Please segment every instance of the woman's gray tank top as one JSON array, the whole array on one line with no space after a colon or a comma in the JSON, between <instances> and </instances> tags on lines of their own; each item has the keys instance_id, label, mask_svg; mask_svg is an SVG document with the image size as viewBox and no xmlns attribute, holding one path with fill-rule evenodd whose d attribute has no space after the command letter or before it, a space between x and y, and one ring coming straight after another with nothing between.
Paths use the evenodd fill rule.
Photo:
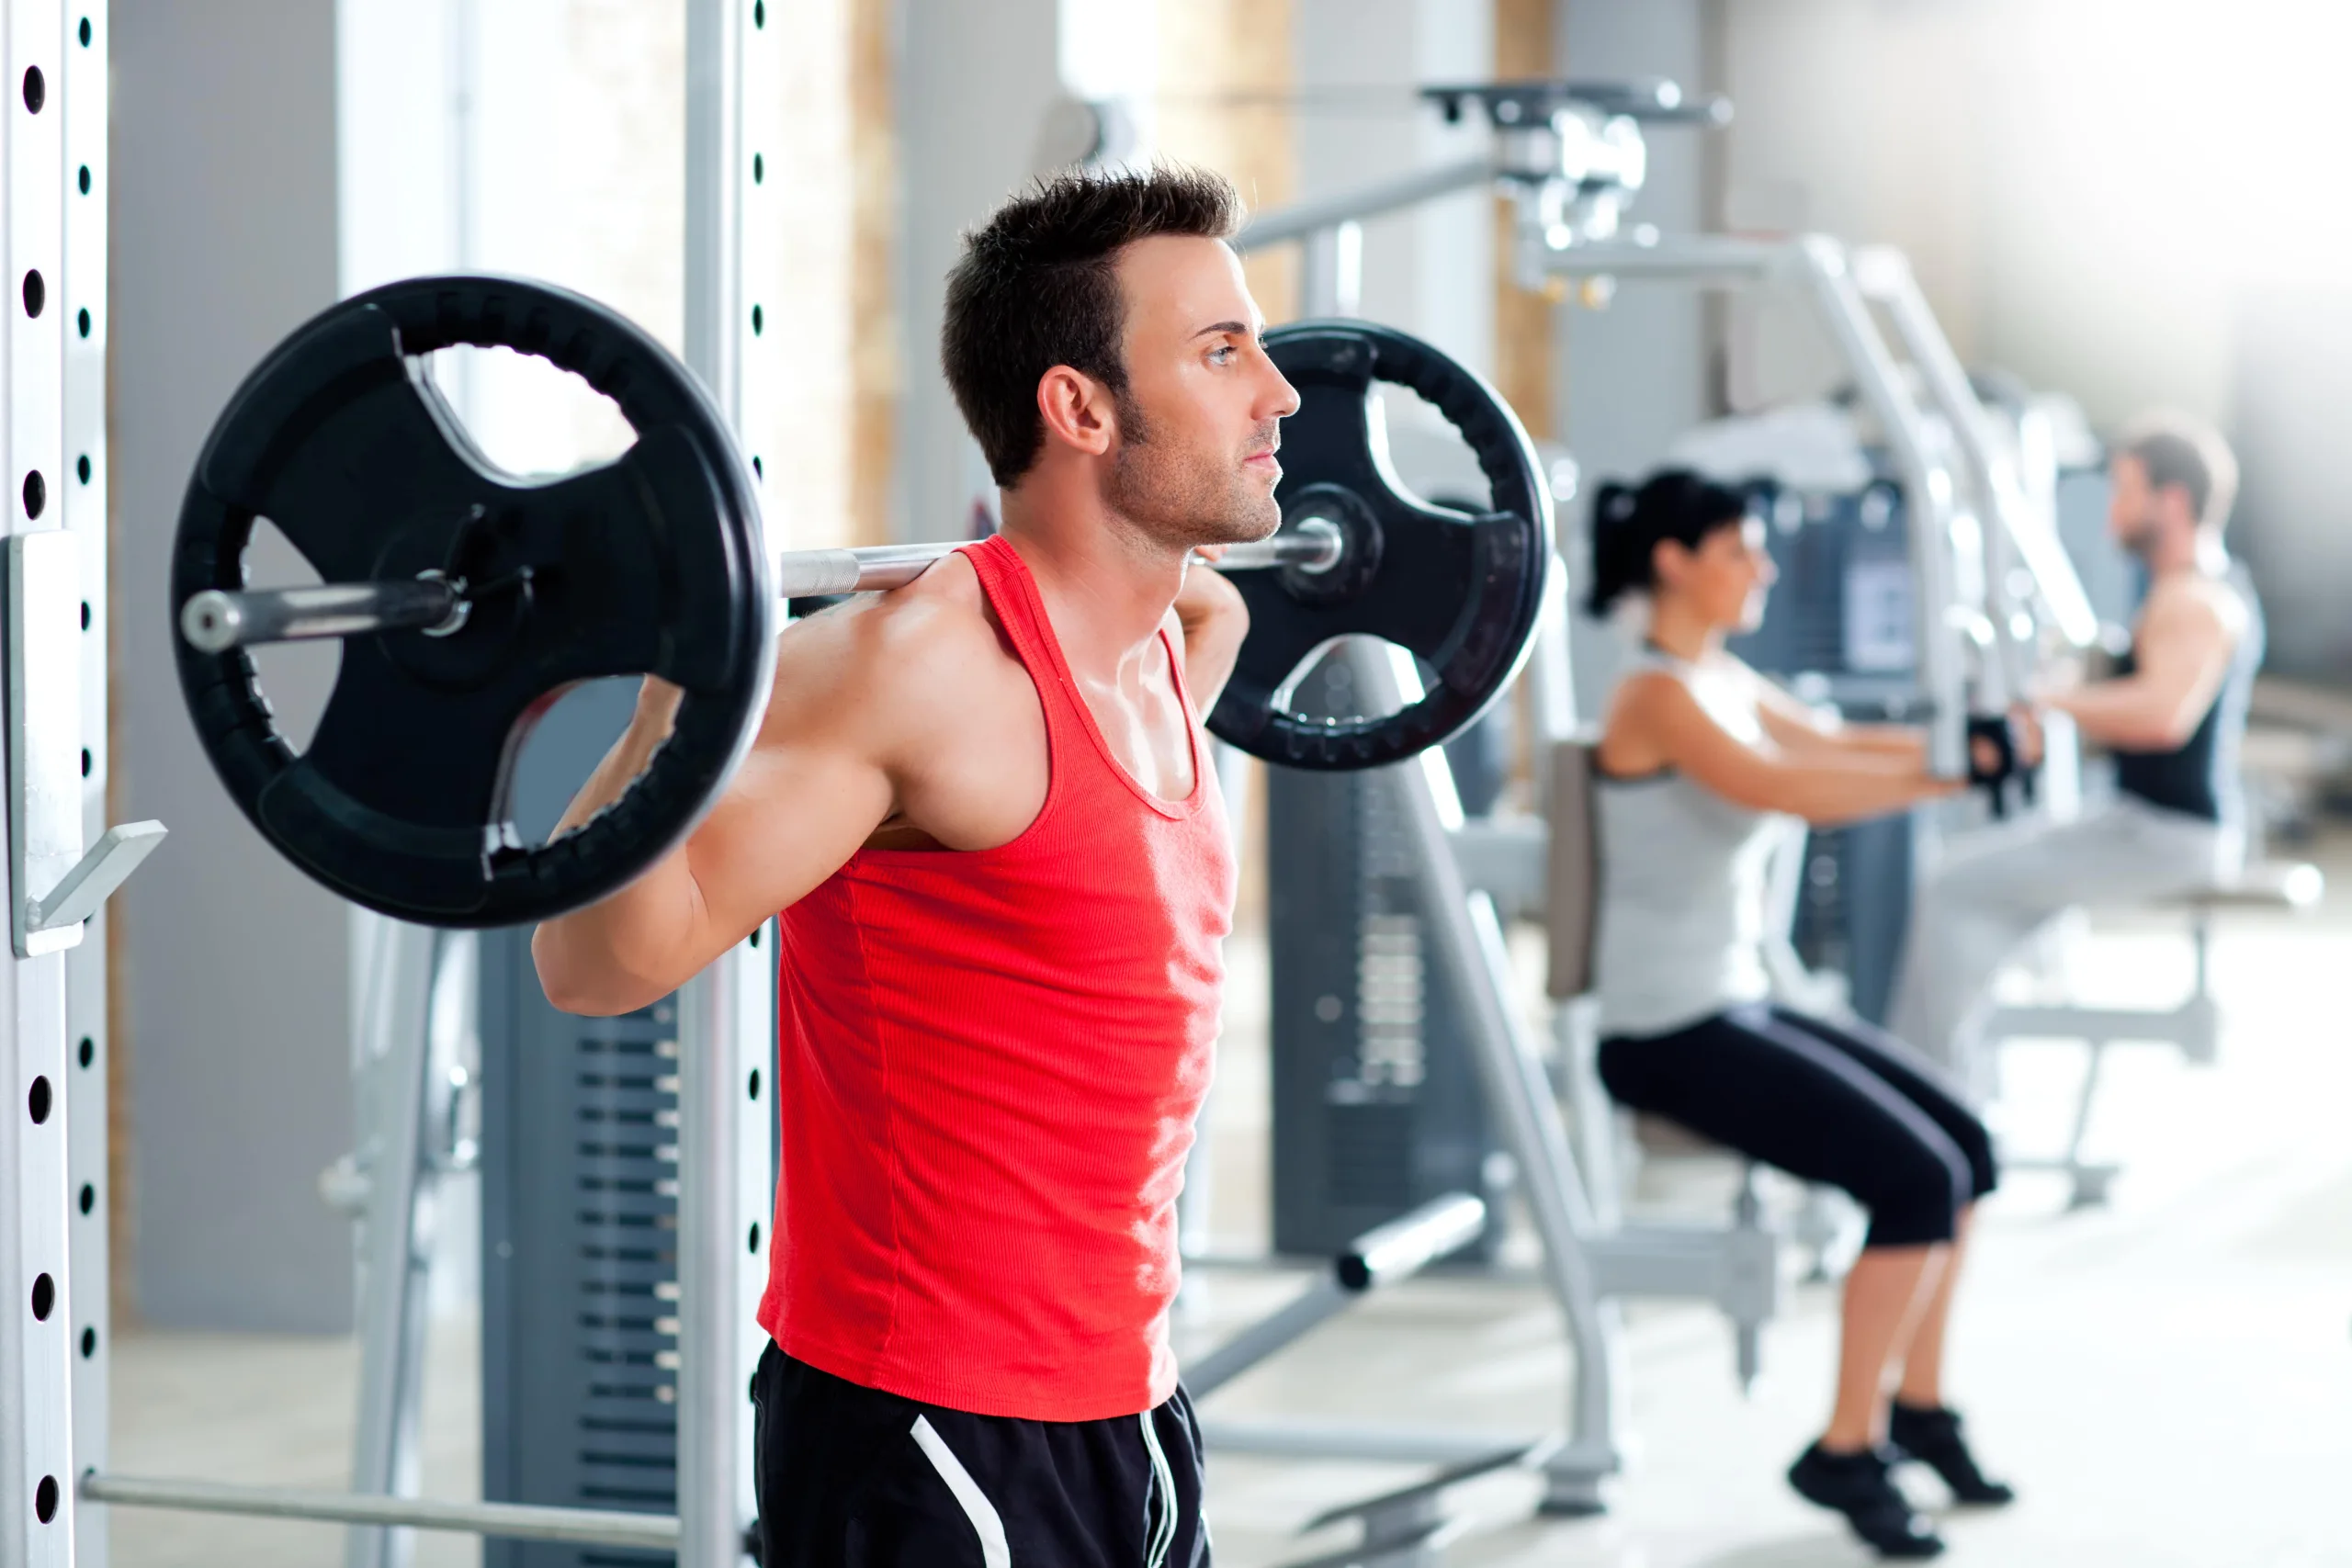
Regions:
<instances>
[{"instance_id":1,"label":"woman's gray tank top","mask_svg":"<svg viewBox=\"0 0 2352 1568\"><path fill-rule=\"evenodd\" d=\"M1675 770L1626 780L1596 772L1594 795L1600 886L1595 975L1602 1035L1642 1035L1671 1032L1733 1006L1766 1000L1771 992L1762 948L1770 858L1790 819L1738 807ZM1626 676L1661 670L1679 679L1726 730L1760 742L1763 729L1750 695L1732 682L1646 649L1628 666Z\"/></svg>"}]
</instances>

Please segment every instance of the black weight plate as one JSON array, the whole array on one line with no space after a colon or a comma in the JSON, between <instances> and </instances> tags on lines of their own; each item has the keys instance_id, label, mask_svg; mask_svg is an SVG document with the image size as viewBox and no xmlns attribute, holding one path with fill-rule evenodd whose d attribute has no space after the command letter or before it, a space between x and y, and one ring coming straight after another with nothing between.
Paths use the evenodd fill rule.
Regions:
<instances>
[{"instance_id":1,"label":"black weight plate","mask_svg":"<svg viewBox=\"0 0 2352 1568\"><path fill-rule=\"evenodd\" d=\"M1296 322L1268 333L1267 350L1302 400L1281 431L1283 475L1275 493L1287 528L1312 514L1338 523L1350 540L1347 559L1324 580L1291 571L1235 573L1252 621L1234 673L1207 722L1217 736L1266 760L1313 770L1357 769L1390 763L1450 739L1477 719L1511 682L1532 643L1553 548L1553 503L1530 439L1509 406L1481 378L1433 347L1404 333L1362 321ZM1434 674L1423 695L1394 715L1328 720L1293 713L1280 701L1287 682L1317 650L1343 635L1373 635L1411 650ZM1371 399L1375 381L1405 386L1436 408L1471 448L1489 485L1488 512L1466 513L1407 495L1388 468Z\"/></svg>"},{"instance_id":2,"label":"black weight plate","mask_svg":"<svg viewBox=\"0 0 2352 1568\"><path fill-rule=\"evenodd\" d=\"M773 675L769 571L753 488L718 412L690 373L641 329L593 300L536 282L469 276L406 280L352 298L318 315L277 347L232 398L200 455L181 511L172 570L172 614L198 591L245 587L243 557L256 518L267 518L327 582L397 579L439 570L470 583L475 600L463 627L445 637L407 630L345 639L334 688L307 751L297 756L279 732L245 651L207 655L173 635L183 689L202 743L232 797L276 849L328 888L381 913L428 925L482 928L535 921L596 900L638 876L694 829L748 750ZM543 847L521 846L508 814L513 768L529 728L565 688L584 679L656 672L685 689L673 734L628 792L579 830ZM577 374L616 404L638 435L622 457L548 484L502 475L475 449L424 371L419 355L457 344L513 347Z\"/></svg>"}]
</instances>

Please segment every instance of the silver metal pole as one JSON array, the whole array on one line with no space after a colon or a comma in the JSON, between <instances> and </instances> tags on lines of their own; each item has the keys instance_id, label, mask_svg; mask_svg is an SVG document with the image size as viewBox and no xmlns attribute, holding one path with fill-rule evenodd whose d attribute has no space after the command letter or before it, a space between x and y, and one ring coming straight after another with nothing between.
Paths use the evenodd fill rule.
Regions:
<instances>
[{"instance_id":1,"label":"silver metal pole","mask_svg":"<svg viewBox=\"0 0 2352 1568\"><path fill-rule=\"evenodd\" d=\"M1361 307L1362 261L1362 231L1360 223L1351 220L1311 232L1304 238L1300 308L1304 318L1338 318L1356 315Z\"/></svg>"},{"instance_id":2,"label":"silver metal pole","mask_svg":"<svg viewBox=\"0 0 2352 1568\"><path fill-rule=\"evenodd\" d=\"M179 618L182 635L190 645L207 653L282 641L356 637L405 629L457 630L469 609L458 586L438 580L394 580L274 590L204 591L186 601ZM787 551L776 558L774 586L779 598L875 592L903 586L960 547L952 542ZM1340 563L1346 537L1337 524L1309 515L1276 536L1227 547L1217 569L1231 571L1291 567L1309 574L1327 572Z\"/></svg>"},{"instance_id":3,"label":"silver metal pole","mask_svg":"<svg viewBox=\"0 0 2352 1568\"><path fill-rule=\"evenodd\" d=\"M1466 1193L1448 1193L1356 1237L1300 1295L1186 1366L1185 1385L1194 1398L1204 1398L1227 1382L1284 1348L1316 1326L1347 1308L1363 1292L1399 1282L1476 1240L1487 1223L1485 1201Z\"/></svg>"},{"instance_id":4,"label":"silver metal pole","mask_svg":"<svg viewBox=\"0 0 2352 1568\"><path fill-rule=\"evenodd\" d=\"M1546 272L1568 277L1602 276L1681 282L1724 288L1744 287L1769 281L1787 270L1791 260L1790 242L1754 240L1718 234L1662 235L1653 242L1612 241L1584 243L1555 250L1547 247L1542 262Z\"/></svg>"},{"instance_id":5,"label":"silver metal pole","mask_svg":"<svg viewBox=\"0 0 2352 1568\"><path fill-rule=\"evenodd\" d=\"M1501 1448L1527 1446L1532 1439L1507 1439L1489 1433L1350 1424L1272 1420L1228 1420L1204 1416L1202 1425L1205 1446L1215 1453L1248 1454L1323 1461L1345 1460L1403 1464L1450 1464L1469 1462L1490 1456Z\"/></svg>"},{"instance_id":6,"label":"silver metal pole","mask_svg":"<svg viewBox=\"0 0 2352 1568\"><path fill-rule=\"evenodd\" d=\"M433 1183L427 1171L428 1075L433 1058L429 1037L430 1000L441 936L433 929L379 918L373 920L357 1072L367 1107L357 1163L367 1177L360 1288L362 1354L352 1474L354 1492L393 1497L414 1496L422 1482L421 1413L429 1309ZM355 1528L345 1538L346 1568L405 1568L413 1556L414 1540L404 1531Z\"/></svg>"},{"instance_id":7,"label":"silver metal pole","mask_svg":"<svg viewBox=\"0 0 2352 1568\"><path fill-rule=\"evenodd\" d=\"M1854 281L1844 250L1835 240L1815 234L1797 242L1804 282L1825 324L1855 373L1858 389L1884 434L1905 493L1916 600L1915 627L1919 680L1935 705L1928 728L1930 768L1940 776L1958 777L1966 771L1965 731L1971 694L1960 655L1962 631L1952 612L1963 609L1956 594L1954 519L1950 476L1928 458L1917 408Z\"/></svg>"},{"instance_id":8,"label":"silver metal pole","mask_svg":"<svg viewBox=\"0 0 2352 1568\"><path fill-rule=\"evenodd\" d=\"M736 1018L746 950L737 947L688 984L679 995L678 1313L677 1426L678 1568L732 1568L742 1557L745 1485L752 1457L735 1269L746 1225L739 1179L745 1150L735 1099L743 1066ZM744 37L752 0L686 0L685 357L743 438L744 181Z\"/></svg>"},{"instance_id":9,"label":"silver metal pole","mask_svg":"<svg viewBox=\"0 0 2352 1568\"><path fill-rule=\"evenodd\" d=\"M1547 1464L1547 1506L1576 1509L1597 1506L1599 1479L1623 1467L1618 1444L1622 1342L1612 1306L1602 1302L1582 1241L1596 1224L1540 1056L1519 1013L1501 926L1490 897L1467 888L1453 853L1432 775L1447 767L1442 749L1433 748L1419 757L1377 771L1373 776L1392 782L1396 805L1420 879L1438 956L1468 1011L1468 1036L1484 1087L1519 1171L1519 1185L1544 1248L1547 1275L1564 1315L1575 1357L1566 1444ZM1371 713L1402 706L1404 681L1387 650L1355 642L1347 650L1357 688Z\"/></svg>"},{"instance_id":10,"label":"silver metal pole","mask_svg":"<svg viewBox=\"0 0 2352 1568\"><path fill-rule=\"evenodd\" d=\"M1493 158L1485 154L1361 186L1327 197L1308 199L1259 213L1234 241L1235 248L1245 253L1306 237L1350 221L1359 220L1493 181L1498 176Z\"/></svg>"},{"instance_id":11,"label":"silver metal pole","mask_svg":"<svg viewBox=\"0 0 2352 1568\"><path fill-rule=\"evenodd\" d=\"M734 1006L740 951L726 955L679 992L678 1275L677 1489L682 1530L680 1568L726 1568L740 1557L743 1521L737 1517L736 1468L750 1458L739 1438L737 1416L746 1393L736 1373L734 1348L741 1331L734 1289L735 1251L743 1232L736 1169L744 1154L735 1115L736 1049Z\"/></svg>"},{"instance_id":12,"label":"silver metal pole","mask_svg":"<svg viewBox=\"0 0 2352 1568\"><path fill-rule=\"evenodd\" d=\"M1317 1325L1353 1305L1357 1295L1344 1288L1328 1269L1283 1307L1255 1322L1208 1352L1190 1361L1184 1369L1184 1386L1193 1399L1204 1399L1233 1379L1285 1348Z\"/></svg>"},{"instance_id":13,"label":"silver metal pole","mask_svg":"<svg viewBox=\"0 0 2352 1568\"><path fill-rule=\"evenodd\" d=\"M495 1503L452 1502L127 1476L92 1471L83 1476L78 1492L84 1500L115 1506L450 1531L504 1539L533 1540L651 1551L674 1551L680 1542L680 1520L667 1516Z\"/></svg>"},{"instance_id":14,"label":"silver metal pole","mask_svg":"<svg viewBox=\"0 0 2352 1568\"><path fill-rule=\"evenodd\" d=\"M234 647L264 643L341 637L395 629L451 627L461 624L463 606L458 585L437 578L297 588L254 592L211 590L194 594L182 607L179 625L185 640L201 651L219 653Z\"/></svg>"},{"instance_id":15,"label":"silver metal pole","mask_svg":"<svg viewBox=\"0 0 2352 1568\"><path fill-rule=\"evenodd\" d=\"M2096 641L2098 623L2080 581L2055 532L2054 518L2040 514L2029 497L2017 465L1995 440L1991 421L1902 253L1887 246L1855 253L1855 276L1867 296L1883 304L1899 339L1953 431L1964 464L1998 528L1996 536L2030 573L2042 611L2071 645L2086 649ZM1991 582L1997 597L2007 596L1997 570Z\"/></svg>"},{"instance_id":16,"label":"silver metal pole","mask_svg":"<svg viewBox=\"0 0 2352 1568\"><path fill-rule=\"evenodd\" d=\"M684 356L722 409L734 415L740 402L742 277L741 251L742 209L739 169L743 157L742 31L752 0L687 0L684 339Z\"/></svg>"}]
</instances>

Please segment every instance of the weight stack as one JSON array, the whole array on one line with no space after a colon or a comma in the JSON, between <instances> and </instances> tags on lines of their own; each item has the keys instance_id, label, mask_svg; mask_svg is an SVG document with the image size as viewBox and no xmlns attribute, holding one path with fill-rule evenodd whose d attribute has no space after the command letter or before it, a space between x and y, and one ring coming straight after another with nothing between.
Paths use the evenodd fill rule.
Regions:
<instances>
[{"instance_id":1,"label":"weight stack","mask_svg":"<svg viewBox=\"0 0 2352 1568\"><path fill-rule=\"evenodd\" d=\"M1366 1230L1447 1192L1475 1192L1487 1201L1490 1226L1462 1257L1489 1259L1500 1239L1503 1211L1487 1109L1464 1035L1463 1011L1427 941L1423 882L1409 854L1385 777L1268 769L1269 915L1272 977L1272 1237L1278 1254L1329 1256ZM1329 660L1302 681L1295 702L1306 713L1352 712L1345 665Z\"/></svg>"},{"instance_id":2,"label":"weight stack","mask_svg":"<svg viewBox=\"0 0 2352 1568\"><path fill-rule=\"evenodd\" d=\"M481 950L483 1497L489 1500L667 1514L676 1510L676 1006L671 998L623 1017L594 1019L561 1014L548 1003L535 976L526 929L484 932ZM493 1539L483 1543L483 1568L636 1568L675 1562L673 1554Z\"/></svg>"},{"instance_id":3,"label":"weight stack","mask_svg":"<svg viewBox=\"0 0 2352 1568\"><path fill-rule=\"evenodd\" d=\"M1803 885L1794 915L1792 942L1808 968L1832 970L1847 976L1849 1004L1862 1019L1883 1027L1887 1021L1905 942L1914 880L1915 818L1905 813L1808 834Z\"/></svg>"}]
</instances>

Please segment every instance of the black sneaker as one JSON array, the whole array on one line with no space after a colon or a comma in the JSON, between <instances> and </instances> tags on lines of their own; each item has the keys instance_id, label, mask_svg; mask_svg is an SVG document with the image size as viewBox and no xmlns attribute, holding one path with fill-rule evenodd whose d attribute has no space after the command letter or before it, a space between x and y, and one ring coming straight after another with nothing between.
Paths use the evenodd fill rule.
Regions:
<instances>
[{"instance_id":1,"label":"black sneaker","mask_svg":"<svg viewBox=\"0 0 2352 1568\"><path fill-rule=\"evenodd\" d=\"M1839 1454L1815 1444L1798 1458L1787 1474L1792 1486L1807 1500L1843 1514L1857 1535L1886 1559L1924 1559L1939 1555L1946 1546L1926 1519L1913 1509L1892 1482L1889 1457L1883 1450Z\"/></svg>"},{"instance_id":2,"label":"black sneaker","mask_svg":"<svg viewBox=\"0 0 2352 1568\"><path fill-rule=\"evenodd\" d=\"M2010 1485L1984 1477L1965 1442L1960 1416L1948 1408L1912 1406L1896 1400L1893 1404L1889 1427L1889 1446L1898 1451L1896 1458L1913 1460L1930 1467L1949 1487L1957 1502L1966 1505L1998 1506L2012 1502L2016 1495Z\"/></svg>"}]
</instances>

